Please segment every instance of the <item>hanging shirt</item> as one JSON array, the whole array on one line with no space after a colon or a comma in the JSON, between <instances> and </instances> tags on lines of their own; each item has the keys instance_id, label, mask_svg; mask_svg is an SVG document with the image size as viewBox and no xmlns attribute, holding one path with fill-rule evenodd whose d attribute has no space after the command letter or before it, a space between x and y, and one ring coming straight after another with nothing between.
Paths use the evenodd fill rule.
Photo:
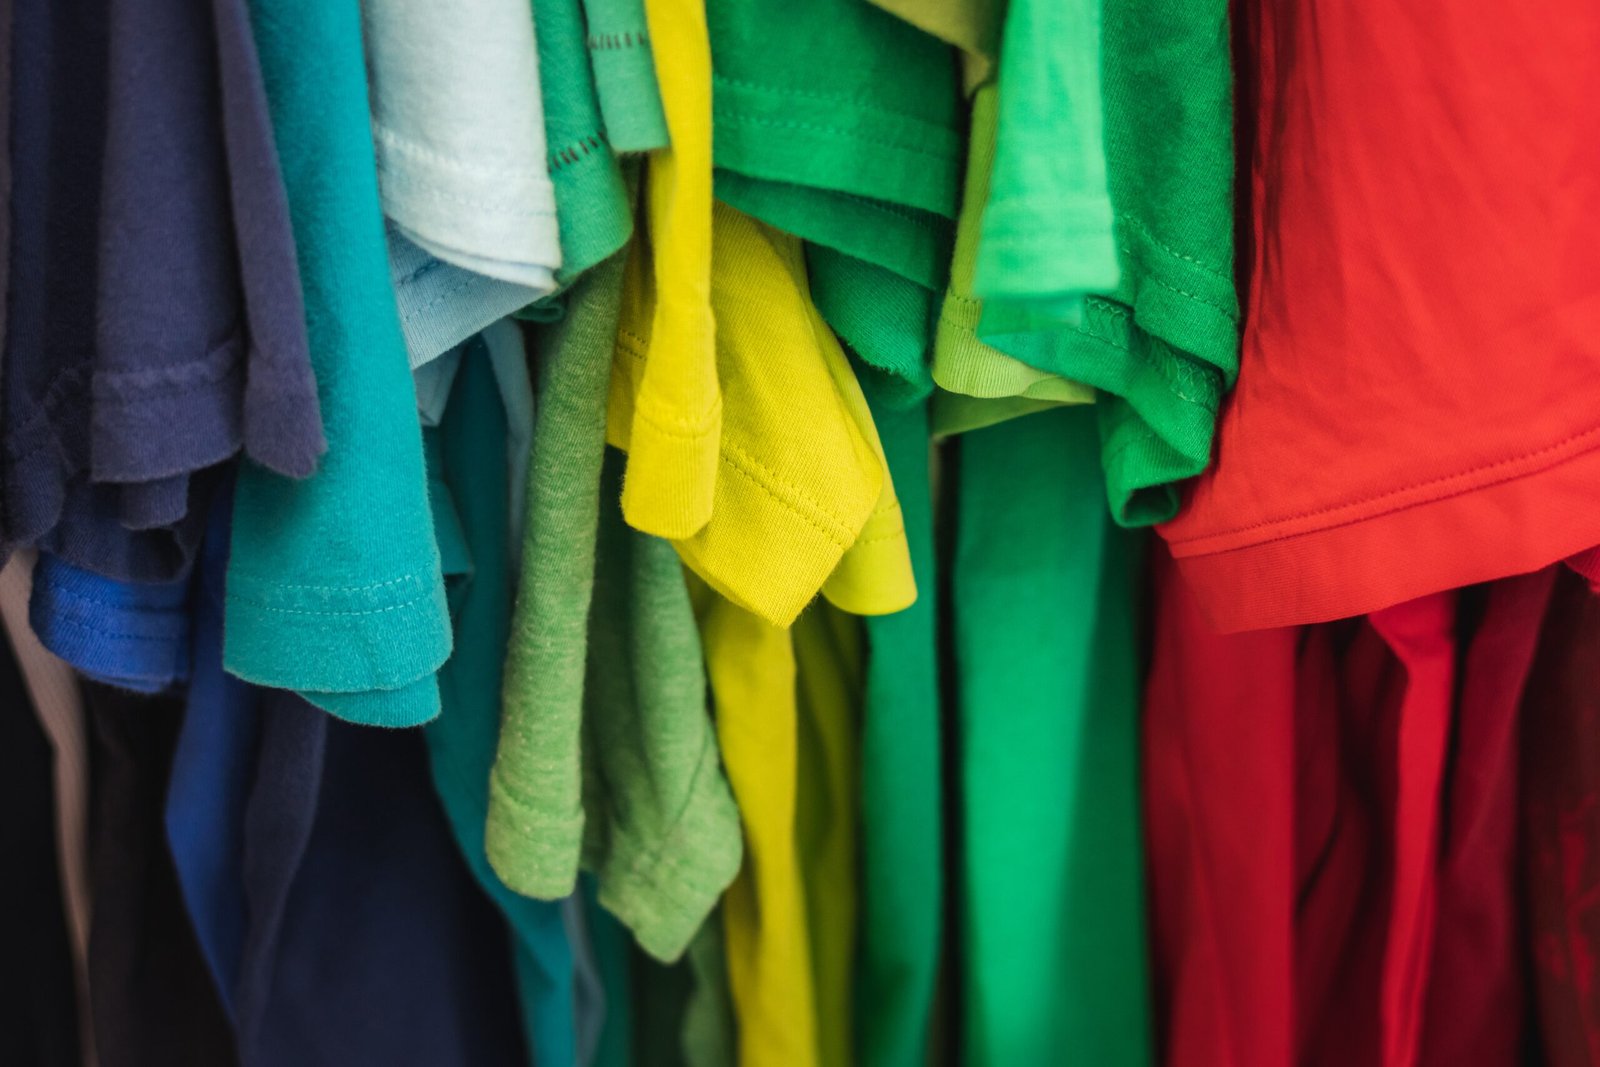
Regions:
<instances>
[{"instance_id":1,"label":"hanging shirt","mask_svg":"<svg viewBox=\"0 0 1600 1067\"><path fill-rule=\"evenodd\" d=\"M864 673L861 620L820 602L801 615L792 629L799 715L797 814L796 838L804 886L817 1021L817 1044L820 1063L847 1067L854 1062L855 968L859 907L858 827L860 820L859 736Z\"/></svg>"},{"instance_id":2,"label":"hanging shirt","mask_svg":"<svg viewBox=\"0 0 1600 1067\"><path fill-rule=\"evenodd\" d=\"M656 77L643 0L584 0L586 43L607 139L616 152L640 152L669 146L669 138Z\"/></svg>"},{"instance_id":3,"label":"hanging shirt","mask_svg":"<svg viewBox=\"0 0 1600 1067\"><path fill-rule=\"evenodd\" d=\"M1144 930L1142 830L1138 805L1138 543L1107 518L1099 489L1093 412L1058 408L969 433L960 440L956 542L952 586L958 704L962 901L964 1056L973 1064L1049 1063L1078 1058L1098 1064L1145 1064L1151 1055Z\"/></svg>"},{"instance_id":4,"label":"hanging shirt","mask_svg":"<svg viewBox=\"0 0 1600 1067\"><path fill-rule=\"evenodd\" d=\"M315 476L297 483L247 464L239 474L227 588L226 667L245 680L303 692L323 709L357 722L398 726L428 721L440 710L434 673L450 651L450 627L428 502L413 388L389 279L370 136L359 18L354 5L287 0L258 0L251 9L290 205L329 452ZM303 63L307 53L322 57L314 67Z\"/></svg>"},{"instance_id":5,"label":"hanging shirt","mask_svg":"<svg viewBox=\"0 0 1600 1067\"><path fill-rule=\"evenodd\" d=\"M556 278L564 287L624 246L632 230L631 200L602 119L595 70L591 67L581 0L539 0L539 74L544 106L545 139L561 230L562 267Z\"/></svg>"},{"instance_id":6,"label":"hanging shirt","mask_svg":"<svg viewBox=\"0 0 1600 1067\"><path fill-rule=\"evenodd\" d=\"M1228 5L1224 0L1107 1L1101 12L1101 91L1105 106L1104 135L1118 268L1114 289L1084 297L1081 321L1042 331L1035 320L979 323L981 339L1039 369L1097 389L1103 463L1112 515L1123 526L1140 526L1170 518L1177 506L1175 483L1199 473L1208 464L1217 409L1237 366L1239 308L1233 280L1233 117ZM1002 85L997 169L1006 153L1006 96Z\"/></svg>"},{"instance_id":7,"label":"hanging shirt","mask_svg":"<svg viewBox=\"0 0 1600 1067\"><path fill-rule=\"evenodd\" d=\"M27 57L13 71L21 98L48 90L53 104L18 110L18 229L10 251L20 257L13 277L11 342L22 345L6 364L10 464L5 524L15 543L34 542L76 565L120 579L163 581L181 574L194 553L215 479L206 469L240 451L289 476L311 472L324 445L301 308L292 244L252 51L234 32L240 11L219 5L161 5L132 19L118 4L101 13L68 4L17 10L18 55ZM71 39L70 60L51 43ZM86 17L94 24L78 35L73 20ZM50 210L68 211L72 218L51 221ZM51 79L71 82L57 94Z\"/></svg>"},{"instance_id":8,"label":"hanging shirt","mask_svg":"<svg viewBox=\"0 0 1600 1067\"><path fill-rule=\"evenodd\" d=\"M1597 252L1585 229L1600 203L1600 148L1582 132L1595 106L1589 48L1600 12L1579 4L1559 12L1563 33L1550 33L1550 11L1501 4L1469 11L1445 3L1353 5L1334 12L1263 0L1243 5L1248 33L1241 76L1251 134L1247 281L1249 314L1237 394L1222 421L1215 468L1195 484L1182 514L1162 530L1209 619L1228 630L1322 620L1373 611L1407 599L1540 567L1600 542L1600 526L1585 489L1600 469L1591 393L1599 351L1590 281Z\"/></svg>"},{"instance_id":9,"label":"hanging shirt","mask_svg":"<svg viewBox=\"0 0 1600 1067\"><path fill-rule=\"evenodd\" d=\"M531 479L528 544L508 669L500 752L492 775L488 854L509 886L535 896L554 897L574 891L580 865L595 873L599 901L628 927L646 950L665 960L679 957L738 868L740 848L738 819L720 769L706 707L700 649L680 565L670 545L628 529L611 503L620 495L620 464L602 480L604 400L620 290L620 261L612 261L575 287L570 313L550 331Z\"/></svg>"},{"instance_id":10,"label":"hanging shirt","mask_svg":"<svg viewBox=\"0 0 1600 1067\"><path fill-rule=\"evenodd\" d=\"M983 333L994 335L1035 327L1058 328L1081 323L1084 294L1112 292L1119 276L1108 187L1101 84L1101 0L1010 0L1006 11L999 76L998 141L982 220L974 280L977 293L990 299L983 313Z\"/></svg>"},{"instance_id":11,"label":"hanging shirt","mask_svg":"<svg viewBox=\"0 0 1600 1067\"><path fill-rule=\"evenodd\" d=\"M940 395L935 402L937 428L946 433L976 428L1056 404L1092 402L1093 389L1031 365L981 340L977 332L984 305L973 289L981 227L987 203L996 141L997 89L991 84L978 89L972 100L967 166L949 279L940 309L931 374L942 390L971 399Z\"/></svg>"},{"instance_id":12,"label":"hanging shirt","mask_svg":"<svg viewBox=\"0 0 1600 1067\"><path fill-rule=\"evenodd\" d=\"M710 303L717 324L714 375L739 402L717 407L715 451L707 521L674 542L685 562L722 594L777 625L788 625L820 588L844 609L866 614L901 609L914 597L901 514L860 386L836 339L809 299L799 242L717 202ZM694 407L659 408L669 383L657 376L651 309L667 299L666 283L648 273L640 254L629 259L611 395L607 440L630 452L623 506L631 524L648 530L670 528L686 502L649 479L673 476L667 451L681 450L683 437L662 435L660 427L691 424ZM628 511L630 485L642 496L661 497L658 508ZM882 598L882 583L894 586Z\"/></svg>"},{"instance_id":13,"label":"hanging shirt","mask_svg":"<svg viewBox=\"0 0 1600 1067\"><path fill-rule=\"evenodd\" d=\"M384 214L390 221L391 269L413 367L419 366L502 317L552 291L561 259L554 192L548 174L533 13L528 3L509 0L448 12L429 4L400 0L364 0L362 7L374 146Z\"/></svg>"},{"instance_id":14,"label":"hanging shirt","mask_svg":"<svg viewBox=\"0 0 1600 1067\"><path fill-rule=\"evenodd\" d=\"M338 722L291 693L251 686L222 670L224 591L232 509L224 499L214 513L195 595L193 673L164 803L167 837L193 926L235 1029L241 1067L363 1060L519 1067L530 1062L521 1038L505 927L472 880L429 780L423 737L416 731L367 729ZM325 949L334 941L350 950L334 960ZM374 987L374 974L394 979Z\"/></svg>"},{"instance_id":15,"label":"hanging shirt","mask_svg":"<svg viewBox=\"0 0 1600 1067\"><path fill-rule=\"evenodd\" d=\"M729 984L737 1023L738 1063L750 1067L804 1067L821 1064L808 914L796 840L799 714L796 699L796 666L791 634L742 609L698 582L692 584L705 652L719 747L744 829L744 865L723 899Z\"/></svg>"},{"instance_id":16,"label":"hanging shirt","mask_svg":"<svg viewBox=\"0 0 1600 1067\"><path fill-rule=\"evenodd\" d=\"M258 165L274 149L252 51L235 37L241 12L220 5L169 2L150 5L110 4L106 137L99 220L97 329L90 394L90 479L119 486L119 520L135 530L180 522L189 506L190 473L231 458L239 450L275 472L297 478L311 474L324 445L281 178ZM287 280L259 284L260 271L288 269Z\"/></svg>"},{"instance_id":17,"label":"hanging shirt","mask_svg":"<svg viewBox=\"0 0 1600 1067\"><path fill-rule=\"evenodd\" d=\"M1593 958L1600 940L1594 905L1600 872L1592 845L1596 810L1589 801L1595 791L1597 703L1593 683L1596 664L1600 661L1600 602L1589 583L1573 575L1563 575L1557 580L1527 685L1517 783L1519 796L1516 834L1521 838L1520 881L1524 898L1520 908L1530 961L1517 976L1520 989L1532 988L1532 1018L1544 1060L1556 1067L1575 1067L1590 1062L1600 1042L1600 993L1572 961Z\"/></svg>"},{"instance_id":18,"label":"hanging shirt","mask_svg":"<svg viewBox=\"0 0 1600 1067\"><path fill-rule=\"evenodd\" d=\"M866 362L898 382L900 406L923 398L932 387L927 366L934 293L944 286L960 173L959 81L952 49L902 21L859 0L832 0L798 9L774 3L719 2L706 6L712 52L717 196L737 209L809 242L814 299L824 318ZM825 87L815 77L821 63L831 72Z\"/></svg>"},{"instance_id":19,"label":"hanging shirt","mask_svg":"<svg viewBox=\"0 0 1600 1067\"><path fill-rule=\"evenodd\" d=\"M486 345L470 342L440 429L427 431L436 438L440 469L433 501L441 539L461 538L441 545L441 558L458 563L447 580L455 632L453 654L439 673L442 714L425 728L433 780L456 841L475 880L504 917L511 936L523 1034L532 1064L577 1062L575 953L563 921L563 904L528 899L502 883L489 866L484 847L489 775L500 718L501 674L510 622L511 603L506 436L509 404L503 401Z\"/></svg>"},{"instance_id":20,"label":"hanging shirt","mask_svg":"<svg viewBox=\"0 0 1600 1067\"><path fill-rule=\"evenodd\" d=\"M943 799L941 739L941 691L937 641L938 582L935 575L933 508L926 405L903 412L889 410L869 380L863 381L900 499L917 590L916 602L901 612L865 617L866 658L860 742L860 951L856 973L858 1057L868 1067L917 1067L925 1063L940 955L944 912Z\"/></svg>"}]
</instances>

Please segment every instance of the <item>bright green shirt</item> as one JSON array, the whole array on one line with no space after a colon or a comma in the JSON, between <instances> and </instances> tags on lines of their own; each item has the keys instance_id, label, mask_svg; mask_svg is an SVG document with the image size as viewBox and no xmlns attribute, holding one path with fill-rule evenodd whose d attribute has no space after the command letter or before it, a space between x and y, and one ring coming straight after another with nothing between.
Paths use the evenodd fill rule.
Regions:
<instances>
[{"instance_id":1,"label":"bright green shirt","mask_svg":"<svg viewBox=\"0 0 1600 1067\"><path fill-rule=\"evenodd\" d=\"M959 477L952 586L956 674L959 686L959 791L962 816L964 1062L980 1067L1054 1063L1142 1066L1151 1059L1138 751L1141 539L1110 522L1102 499L1094 411L1058 407L959 437Z\"/></svg>"}]
</instances>

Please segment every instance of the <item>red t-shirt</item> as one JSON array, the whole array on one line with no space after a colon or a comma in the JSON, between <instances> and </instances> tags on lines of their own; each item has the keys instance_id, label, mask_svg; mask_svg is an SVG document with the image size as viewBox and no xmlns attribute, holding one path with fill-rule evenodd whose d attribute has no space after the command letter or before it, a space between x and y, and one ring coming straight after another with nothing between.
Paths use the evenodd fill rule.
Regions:
<instances>
[{"instance_id":1,"label":"red t-shirt","mask_svg":"<svg viewBox=\"0 0 1600 1067\"><path fill-rule=\"evenodd\" d=\"M1239 79L1249 207L1243 246L1247 315L1239 381L1221 419L1214 467L1192 486L1184 511L1161 529L1209 620L1227 631L1359 615L1429 593L1538 568L1600 542L1600 141L1600 5L1584 0L1545 4L1393 0L1318 5L1300 0L1243 0Z\"/></svg>"}]
</instances>

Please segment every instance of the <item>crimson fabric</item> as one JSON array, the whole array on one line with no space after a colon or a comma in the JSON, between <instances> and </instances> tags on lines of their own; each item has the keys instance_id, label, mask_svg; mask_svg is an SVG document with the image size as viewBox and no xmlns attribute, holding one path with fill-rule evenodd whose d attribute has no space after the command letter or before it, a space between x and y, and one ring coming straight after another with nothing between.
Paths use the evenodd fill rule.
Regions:
<instances>
[{"instance_id":1,"label":"crimson fabric","mask_svg":"<svg viewBox=\"0 0 1600 1067\"><path fill-rule=\"evenodd\" d=\"M1526 968L1528 947L1517 888L1519 745L1522 697L1532 668L1542 622L1558 571L1549 569L1499 582L1489 588L1483 617L1470 641L1459 684L1440 852L1436 939L1428 981L1419 1062L1424 1065L1513 1064L1522 1063L1527 1027L1524 997L1532 979Z\"/></svg>"},{"instance_id":2,"label":"crimson fabric","mask_svg":"<svg viewBox=\"0 0 1600 1067\"><path fill-rule=\"evenodd\" d=\"M1155 1001L1163 1063L1176 1067L1276 1067L1292 1062L1293 744L1297 631L1286 629L1223 637L1210 631L1164 550L1153 552L1154 638L1143 723L1144 789Z\"/></svg>"},{"instance_id":3,"label":"crimson fabric","mask_svg":"<svg viewBox=\"0 0 1600 1067\"><path fill-rule=\"evenodd\" d=\"M1225 630L1304 623L1366 613L1437 591L1535 570L1600 542L1600 509L1591 504L1600 472L1600 412L1592 400L1600 363L1600 242L1594 233L1600 214L1600 69L1593 60L1600 6L1581 0L1532 5L1512 1L1386 0L1327 5L1293 0L1243 0L1240 80L1249 205L1243 260L1249 313L1237 386L1221 418L1214 467L1194 485L1181 515L1161 528L1208 617Z\"/></svg>"},{"instance_id":4,"label":"crimson fabric","mask_svg":"<svg viewBox=\"0 0 1600 1067\"><path fill-rule=\"evenodd\" d=\"M181 700L173 695L148 697L88 681L83 688L92 727L89 856L94 893L88 952L89 1007L99 1067L229 1067L236 1063L233 1031L221 1006L194 933L163 833L162 806L169 778L173 749L183 716Z\"/></svg>"},{"instance_id":5,"label":"crimson fabric","mask_svg":"<svg viewBox=\"0 0 1600 1067\"><path fill-rule=\"evenodd\" d=\"M1600 600L1577 575L1563 575L1554 594L1524 703L1520 824L1523 835L1522 859L1539 1037L1544 1061L1554 1067L1590 1067L1600 1061L1600 981L1596 981L1600 952L1600 821L1600 645Z\"/></svg>"},{"instance_id":6,"label":"crimson fabric","mask_svg":"<svg viewBox=\"0 0 1600 1067\"><path fill-rule=\"evenodd\" d=\"M1153 568L1156 628L1144 723L1146 817L1158 1016L1164 1022L1163 1062L1175 1065L1515 1064L1527 1031L1519 996L1523 952L1514 884L1517 711L1552 579L1551 570L1504 581L1463 596L1450 592L1417 598L1357 620L1221 635L1212 630L1167 553L1158 550ZM1471 634L1458 657L1458 632Z\"/></svg>"}]
</instances>

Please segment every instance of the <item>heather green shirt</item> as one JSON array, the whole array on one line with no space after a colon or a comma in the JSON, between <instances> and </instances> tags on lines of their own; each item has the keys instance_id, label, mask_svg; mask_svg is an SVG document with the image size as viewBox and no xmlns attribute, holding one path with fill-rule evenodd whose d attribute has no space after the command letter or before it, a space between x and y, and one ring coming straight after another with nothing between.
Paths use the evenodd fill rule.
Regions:
<instances>
[{"instance_id":1,"label":"heather green shirt","mask_svg":"<svg viewBox=\"0 0 1600 1067\"><path fill-rule=\"evenodd\" d=\"M1141 539L1109 521L1102 497L1094 412L1086 408L1056 408L961 436L952 589L958 710L959 791L963 830L961 915L965 1062L979 1067L1078 1062L1112 1067L1147 1064L1151 1057L1138 755Z\"/></svg>"},{"instance_id":2,"label":"heather green shirt","mask_svg":"<svg viewBox=\"0 0 1600 1067\"><path fill-rule=\"evenodd\" d=\"M457 647L438 675L444 712L425 729L434 784L471 873L504 916L509 929L524 1033L532 1065L575 1062L577 1055L576 1022L579 1006L574 950L563 921L562 904L525 898L504 886L489 867L484 850L484 822L488 799L487 781L499 724L501 670L509 626L512 588L509 561L508 417L487 348L476 338L465 346L441 427L425 430L434 460L433 500L446 570Z\"/></svg>"},{"instance_id":3,"label":"heather green shirt","mask_svg":"<svg viewBox=\"0 0 1600 1067\"><path fill-rule=\"evenodd\" d=\"M628 529L621 520L619 471L602 490L605 407L620 299L621 257L613 257L573 288L567 315L545 333L543 370L531 461L522 574L508 651L501 737L492 776L486 836L489 859L509 887L549 899L571 893L581 866L595 872L598 900L630 928L644 950L666 960L682 953L737 870L743 853L738 817L720 767L707 706L699 640L677 556L669 544Z\"/></svg>"}]
</instances>

